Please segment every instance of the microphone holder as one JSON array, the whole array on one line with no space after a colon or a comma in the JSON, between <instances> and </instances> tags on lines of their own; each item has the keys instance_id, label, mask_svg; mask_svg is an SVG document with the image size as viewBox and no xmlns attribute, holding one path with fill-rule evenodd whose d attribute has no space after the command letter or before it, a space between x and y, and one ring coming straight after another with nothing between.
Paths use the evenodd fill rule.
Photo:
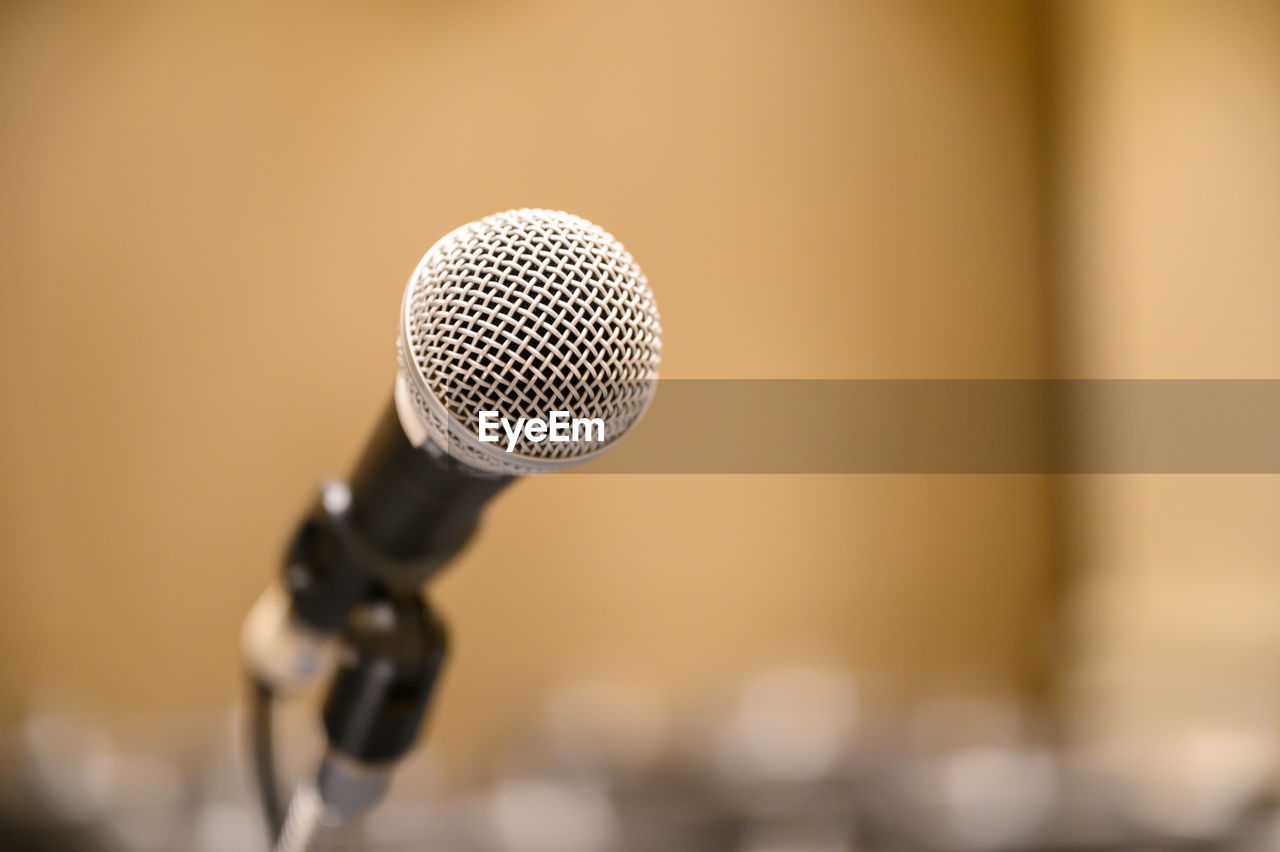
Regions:
<instances>
[{"instance_id":1,"label":"microphone holder","mask_svg":"<svg viewBox=\"0 0 1280 852\"><path fill-rule=\"evenodd\" d=\"M338 847L343 829L378 803L386 791L394 765L409 751L419 731L447 651L446 629L422 596L380 590L353 611L344 632L344 649L323 709L323 721L329 746L313 778L299 786L293 797L275 852L318 852Z\"/></svg>"}]
</instances>

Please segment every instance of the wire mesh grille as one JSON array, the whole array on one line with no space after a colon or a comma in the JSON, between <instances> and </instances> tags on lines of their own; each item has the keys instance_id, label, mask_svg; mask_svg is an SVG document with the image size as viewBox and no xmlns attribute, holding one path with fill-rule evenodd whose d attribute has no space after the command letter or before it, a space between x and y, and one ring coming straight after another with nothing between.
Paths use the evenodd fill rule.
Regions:
<instances>
[{"instance_id":1,"label":"wire mesh grille","mask_svg":"<svg viewBox=\"0 0 1280 852\"><path fill-rule=\"evenodd\" d=\"M455 230L432 247L416 269L405 294L400 341L402 366L414 405L429 435L459 461L497 473L528 473L578 462L610 446L636 423L651 400L660 357L661 329L656 305L643 273L621 244L601 228L577 216L557 211L522 209L493 215ZM479 441L481 411L496 411L513 424L520 418L549 418L553 411L567 411L572 418L601 419L605 425L602 441L595 430L575 441L532 441L522 435L509 454L501 428L499 444Z\"/></svg>"}]
</instances>

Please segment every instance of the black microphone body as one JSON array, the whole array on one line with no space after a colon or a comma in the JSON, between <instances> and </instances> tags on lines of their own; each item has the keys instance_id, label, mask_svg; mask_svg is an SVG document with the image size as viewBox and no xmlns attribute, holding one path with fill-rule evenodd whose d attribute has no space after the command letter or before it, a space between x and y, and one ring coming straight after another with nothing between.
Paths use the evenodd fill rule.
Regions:
<instances>
[{"instance_id":1,"label":"black microphone body","mask_svg":"<svg viewBox=\"0 0 1280 852\"><path fill-rule=\"evenodd\" d=\"M371 595L414 593L422 583L458 554L474 534L485 505L516 478L477 471L430 447L415 447L404 433L394 400L386 408L347 483L326 482L287 550L285 577L294 616L320 634L340 631L352 609Z\"/></svg>"},{"instance_id":2,"label":"black microphone body","mask_svg":"<svg viewBox=\"0 0 1280 852\"><path fill-rule=\"evenodd\" d=\"M433 446L415 447L404 433L394 400L387 407L350 480L352 503L349 515L352 528L358 531L369 545L397 562L416 563L436 568L457 554L475 530L484 505L515 478L477 471L462 464L442 451L432 452Z\"/></svg>"}]
</instances>

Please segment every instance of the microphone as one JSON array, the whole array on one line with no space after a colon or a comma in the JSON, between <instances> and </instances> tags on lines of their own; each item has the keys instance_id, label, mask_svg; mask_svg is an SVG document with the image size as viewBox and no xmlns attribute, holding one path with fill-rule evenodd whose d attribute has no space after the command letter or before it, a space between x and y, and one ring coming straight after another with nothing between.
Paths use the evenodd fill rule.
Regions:
<instances>
[{"instance_id":1,"label":"microphone","mask_svg":"<svg viewBox=\"0 0 1280 852\"><path fill-rule=\"evenodd\" d=\"M473 534L485 505L518 475L554 471L589 460L608 450L640 420L653 396L661 351L661 326L657 307L645 276L621 243L600 227L569 213L538 209L519 209L496 214L453 230L430 248L410 277L401 306L397 347L399 366L391 402L347 482L326 482L288 550L283 588L268 590L246 621L243 646L256 678L277 688L300 685L323 673L332 654L322 641L338 631L371 582L401 590L415 588L458 553ZM573 415L567 431L578 421L596 422L568 441L539 436L538 423L553 420L558 411ZM506 433L481 427L495 412L508 428ZM358 572L337 572L334 561L358 561ZM510 423L526 425L512 441Z\"/></svg>"},{"instance_id":2,"label":"microphone","mask_svg":"<svg viewBox=\"0 0 1280 852\"><path fill-rule=\"evenodd\" d=\"M422 584L460 551L474 534L485 505L520 475L557 471L610 450L641 419L654 394L661 351L661 318L644 274L619 241L585 219L558 210L520 209L499 213L457 228L430 248L409 279L401 306L397 347L399 366L391 401L347 481L325 481L288 547L282 578L255 603L242 630L242 650L254 682L255 762L272 832L280 831L269 738L269 701L274 692L303 685L338 668L340 634L349 645L324 712L330 748L313 788L304 788L295 804L300 815L310 813L306 802L326 802L330 821L372 805L387 779L381 768L408 752L446 650L443 628L417 594ZM309 848L297 838L319 821L290 816L291 848Z\"/></svg>"}]
</instances>

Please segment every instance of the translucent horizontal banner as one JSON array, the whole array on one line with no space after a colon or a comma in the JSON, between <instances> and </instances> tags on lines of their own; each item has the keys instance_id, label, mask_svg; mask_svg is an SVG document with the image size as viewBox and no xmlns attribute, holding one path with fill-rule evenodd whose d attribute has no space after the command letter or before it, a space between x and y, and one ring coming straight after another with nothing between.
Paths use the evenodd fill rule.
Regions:
<instances>
[{"instance_id":1,"label":"translucent horizontal banner","mask_svg":"<svg viewBox=\"0 0 1280 852\"><path fill-rule=\"evenodd\" d=\"M661 380L646 418L614 448L592 462L568 469L568 473L827 473L831 474L1280 473L1280 380Z\"/></svg>"}]
</instances>

